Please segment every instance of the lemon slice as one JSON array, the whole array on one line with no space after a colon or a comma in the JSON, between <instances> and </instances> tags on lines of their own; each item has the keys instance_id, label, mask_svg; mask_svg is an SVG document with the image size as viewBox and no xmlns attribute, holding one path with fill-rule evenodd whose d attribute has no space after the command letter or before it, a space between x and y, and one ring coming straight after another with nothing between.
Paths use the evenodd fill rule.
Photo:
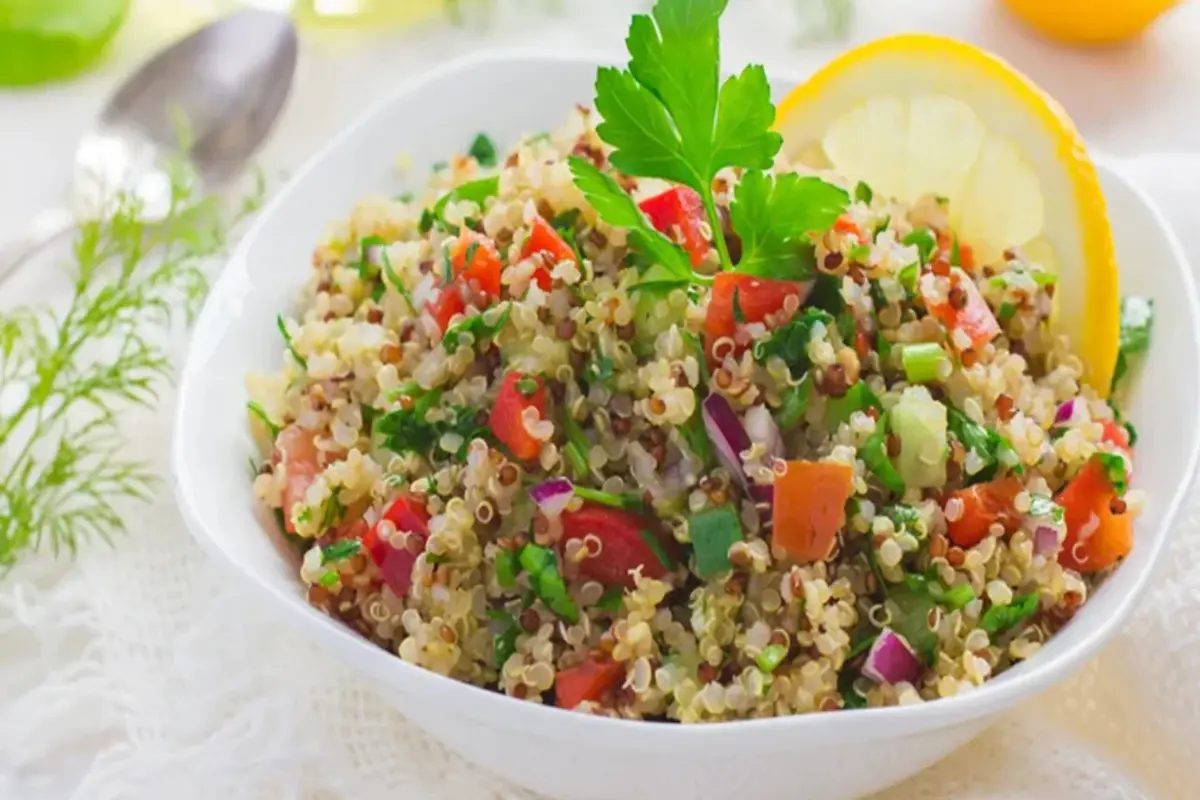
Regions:
<instances>
[{"instance_id":1,"label":"lemon slice","mask_svg":"<svg viewBox=\"0 0 1200 800\"><path fill-rule=\"evenodd\" d=\"M875 191L910 202L929 192L950 199L951 226L985 264L1000 257L1005 248L1016 246L1059 277L1053 321L1056 330L1069 336L1072 349L1084 363L1086 380L1103 396L1107 394L1117 353L1119 329L1119 291L1111 232L1097 173L1074 126L1060 106L1007 63L972 46L937 36L910 34L877 40L842 54L789 94L778 107L775 126L784 138L784 152L794 160L827 165L848 179L866 181Z\"/></svg>"}]
</instances>

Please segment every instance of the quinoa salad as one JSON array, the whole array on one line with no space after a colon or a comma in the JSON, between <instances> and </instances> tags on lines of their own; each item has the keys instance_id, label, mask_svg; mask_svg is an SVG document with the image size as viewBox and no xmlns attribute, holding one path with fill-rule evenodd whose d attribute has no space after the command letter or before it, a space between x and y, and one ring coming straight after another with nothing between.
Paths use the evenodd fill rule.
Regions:
<instances>
[{"instance_id":1,"label":"quinoa salad","mask_svg":"<svg viewBox=\"0 0 1200 800\"><path fill-rule=\"evenodd\" d=\"M710 64L688 66L691 106L662 77L698 29L677 30L679 0L664 0L631 27L629 69L599 69L594 105L570 110L563 127L499 147L484 133L439 166L419 193L364 200L318 244L297 302L277 319L284 350L279 372L247 375L249 422L262 451L254 463L254 495L276 514L281 539L297 551L309 602L406 662L521 700L625 719L702 722L917 703L963 694L1035 654L1131 550L1143 494L1128 487L1136 435L1051 325L1057 277L1015 249L992 253L957 239L946 199L930 195L906 205L782 153L762 67L748 67L719 88L715 43ZM1124 380L1148 342L1152 308L1145 299L1125 299L1116 382ZM668 120L672 148L644 134L631 116ZM710 1L712 41L723 3Z\"/></svg>"}]
</instances>

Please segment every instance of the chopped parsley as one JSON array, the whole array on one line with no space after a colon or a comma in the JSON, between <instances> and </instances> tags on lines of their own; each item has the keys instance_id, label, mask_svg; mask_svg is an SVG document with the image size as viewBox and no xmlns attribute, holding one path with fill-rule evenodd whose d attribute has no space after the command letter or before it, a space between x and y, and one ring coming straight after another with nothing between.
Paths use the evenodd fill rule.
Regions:
<instances>
[{"instance_id":1,"label":"chopped parsley","mask_svg":"<svg viewBox=\"0 0 1200 800\"><path fill-rule=\"evenodd\" d=\"M996 635L1014 627L1035 614L1039 607L1039 599L1037 593L1030 593L1016 598L1008 605L990 607L984 614L980 622L980 627L990 635Z\"/></svg>"},{"instance_id":2,"label":"chopped parsley","mask_svg":"<svg viewBox=\"0 0 1200 800\"><path fill-rule=\"evenodd\" d=\"M443 337L442 342L447 353L453 355L459 347L469 343L477 346L494 338L507 324L511 314L512 303L505 303L499 311L494 308L479 314L472 315L449 327Z\"/></svg>"},{"instance_id":3,"label":"chopped parsley","mask_svg":"<svg viewBox=\"0 0 1200 800\"><path fill-rule=\"evenodd\" d=\"M282 315L277 315L277 326L284 340L286 348L293 358L303 369L307 369L307 363L305 358L298 353L294 346L292 338L286 326L286 324Z\"/></svg>"},{"instance_id":4,"label":"chopped parsley","mask_svg":"<svg viewBox=\"0 0 1200 800\"><path fill-rule=\"evenodd\" d=\"M476 160L481 166L489 168L496 166L498 162L497 151L495 146L491 139L484 133L479 133L473 141L467 153Z\"/></svg>"}]
</instances>

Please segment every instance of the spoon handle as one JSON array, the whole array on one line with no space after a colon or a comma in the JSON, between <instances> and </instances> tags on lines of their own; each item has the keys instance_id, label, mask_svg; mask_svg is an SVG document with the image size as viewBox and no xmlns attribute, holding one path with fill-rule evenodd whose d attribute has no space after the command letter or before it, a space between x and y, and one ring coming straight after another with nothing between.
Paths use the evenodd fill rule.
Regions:
<instances>
[{"instance_id":1,"label":"spoon handle","mask_svg":"<svg viewBox=\"0 0 1200 800\"><path fill-rule=\"evenodd\" d=\"M75 229L76 225L75 215L65 207L41 212L34 219L25 235L13 241L0 244L0 285L17 272L18 268L47 246Z\"/></svg>"}]
</instances>

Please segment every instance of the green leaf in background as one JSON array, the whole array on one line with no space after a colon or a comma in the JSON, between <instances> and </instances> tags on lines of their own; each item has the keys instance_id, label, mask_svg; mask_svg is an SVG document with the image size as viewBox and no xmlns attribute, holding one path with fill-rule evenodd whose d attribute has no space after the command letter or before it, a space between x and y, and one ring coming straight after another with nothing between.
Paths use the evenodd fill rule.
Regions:
<instances>
[{"instance_id":1,"label":"green leaf in background","mask_svg":"<svg viewBox=\"0 0 1200 800\"><path fill-rule=\"evenodd\" d=\"M0 0L0 85L32 85L69 77L80 72L96 61L124 22L130 4L129 0Z\"/></svg>"}]
</instances>

